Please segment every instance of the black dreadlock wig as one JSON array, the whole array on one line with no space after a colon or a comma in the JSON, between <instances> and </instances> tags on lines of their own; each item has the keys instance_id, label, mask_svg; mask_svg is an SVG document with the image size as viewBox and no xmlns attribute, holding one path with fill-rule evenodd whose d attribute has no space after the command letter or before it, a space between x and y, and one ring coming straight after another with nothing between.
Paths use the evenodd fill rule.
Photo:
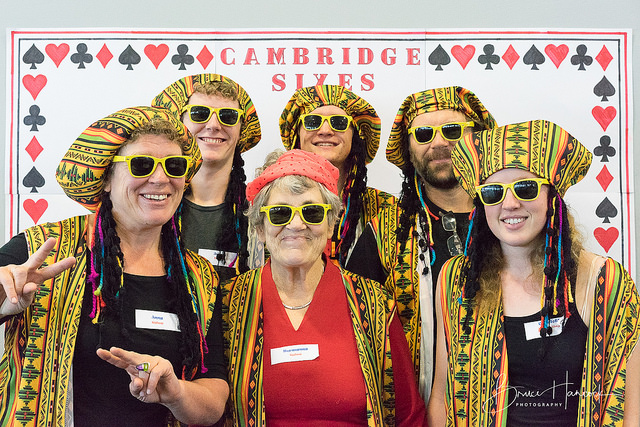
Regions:
<instances>
[{"instance_id":1,"label":"black dreadlock wig","mask_svg":"<svg viewBox=\"0 0 640 427\"><path fill-rule=\"evenodd\" d=\"M238 274L243 273L249 270L248 263L248 259L249 255L247 250L248 244L248 223L247 218L243 213L248 207L248 203L246 199L246 177L244 169L244 163L238 146L237 145L234 154L232 169L224 201L226 217L232 219L235 236L225 232L222 243L227 247L231 244L230 239L235 238L239 247L237 265L236 269Z\"/></svg>"},{"instance_id":2,"label":"black dreadlock wig","mask_svg":"<svg viewBox=\"0 0 640 427\"><path fill-rule=\"evenodd\" d=\"M102 197L102 202L97 214L93 246L91 250L91 261L88 266L89 270L87 281L92 287L93 295L93 308L90 316L96 324L102 315L120 319L122 332L125 337L129 336L122 322L122 298L127 289L122 286L124 257L120 247L120 239L116 232L116 223L112 213L112 203L106 191ZM185 251L180 238L178 214L174 214L171 220L163 225L161 233L161 247L172 297L169 303L176 311L181 328L180 341L180 352L183 358L183 378L193 377L201 366L203 355L207 350L201 326L192 301L193 286L189 281L184 262Z\"/></svg>"},{"instance_id":3,"label":"black dreadlock wig","mask_svg":"<svg viewBox=\"0 0 640 427\"><path fill-rule=\"evenodd\" d=\"M408 133L403 138L402 145L402 156L405 164L401 167L403 179L400 197L398 204L400 210L399 225L396 231L397 241L401 242L400 254L404 251L411 227L415 222L416 215L424 215L426 220L426 214L422 208L418 195L418 190L416 187L416 178L415 180L416 171L410 159ZM426 242L429 247L433 242Z\"/></svg>"},{"instance_id":4,"label":"black dreadlock wig","mask_svg":"<svg viewBox=\"0 0 640 427\"><path fill-rule=\"evenodd\" d=\"M366 142L361 139L356 129L353 135L351 151L345 162L345 169L347 172L345 179L345 184L342 193L342 201L344 208L336 224L332 238L332 242L336 249L336 256L342 266L345 264L349 250L355 242L356 236L357 226L364 208L364 198L366 193L367 181L367 169L365 160L366 156Z\"/></svg>"}]
</instances>

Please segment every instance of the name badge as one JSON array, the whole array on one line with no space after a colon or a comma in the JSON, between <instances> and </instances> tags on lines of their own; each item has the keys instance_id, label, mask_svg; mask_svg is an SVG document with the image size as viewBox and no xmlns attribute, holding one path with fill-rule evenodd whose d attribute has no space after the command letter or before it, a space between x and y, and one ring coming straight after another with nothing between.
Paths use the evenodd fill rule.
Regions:
<instances>
[{"instance_id":1,"label":"name badge","mask_svg":"<svg viewBox=\"0 0 640 427\"><path fill-rule=\"evenodd\" d=\"M271 364L274 365L282 363L313 360L319 357L319 348L318 344L303 344L299 345L295 345L271 349Z\"/></svg>"},{"instance_id":2,"label":"name badge","mask_svg":"<svg viewBox=\"0 0 640 427\"><path fill-rule=\"evenodd\" d=\"M525 336L527 341L534 339L541 338L539 328L540 330L541 321L532 321L524 324L525 332ZM564 322L565 316L550 319L549 322L552 329L552 332L550 336L555 336L559 335L562 331L562 326Z\"/></svg>"},{"instance_id":3,"label":"name badge","mask_svg":"<svg viewBox=\"0 0 640 427\"><path fill-rule=\"evenodd\" d=\"M158 311L136 309L135 314L136 328L143 329L165 330L170 331L180 332L179 321L177 314Z\"/></svg>"}]
</instances>

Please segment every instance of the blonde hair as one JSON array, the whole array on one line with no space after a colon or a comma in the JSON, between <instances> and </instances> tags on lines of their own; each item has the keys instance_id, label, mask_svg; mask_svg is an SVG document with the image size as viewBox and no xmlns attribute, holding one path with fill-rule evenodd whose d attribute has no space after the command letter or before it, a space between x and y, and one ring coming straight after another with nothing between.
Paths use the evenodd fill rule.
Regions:
<instances>
[{"instance_id":1,"label":"blonde hair","mask_svg":"<svg viewBox=\"0 0 640 427\"><path fill-rule=\"evenodd\" d=\"M238 91L235 84L225 81L212 81L204 83L198 83L200 82L194 84L194 93L200 93L207 96L216 95L229 99L236 101L238 101Z\"/></svg>"}]
</instances>

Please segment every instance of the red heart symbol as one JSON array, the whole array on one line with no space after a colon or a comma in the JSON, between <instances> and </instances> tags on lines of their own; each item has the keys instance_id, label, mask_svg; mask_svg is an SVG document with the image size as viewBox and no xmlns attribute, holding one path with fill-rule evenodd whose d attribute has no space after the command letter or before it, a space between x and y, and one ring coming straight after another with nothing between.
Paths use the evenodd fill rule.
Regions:
<instances>
[{"instance_id":1,"label":"red heart symbol","mask_svg":"<svg viewBox=\"0 0 640 427\"><path fill-rule=\"evenodd\" d=\"M23 207L24 209L30 217L31 217L35 224L37 224L42 215L48 207L48 203L45 199L41 199L37 201L30 199L24 200Z\"/></svg>"},{"instance_id":2,"label":"red heart symbol","mask_svg":"<svg viewBox=\"0 0 640 427\"><path fill-rule=\"evenodd\" d=\"M47 82L47 78L43 75L32 76L30 75L25 75L22 80L23 84L32 96L34 100L35 100L40 92Z\"/></svg>"},{"instance_id":3,"label":"red heart symbol","mask_svg":"<svg viewBox=\"0 0 640 427\"><path fill-rule=\"evenodd\" d=\"M598 227L593 232L594 236L598 242L604 249L607 253L616 240L617 240L619 236L619 232L616 228L612 227L605 230L605 229Z\"/></svg>"},{"instance_id":4,"label":"red heart symbol","mask_svg":"<svg viewBox=\"0 0 640 427\"><path fill-rule=\"evenodd\" d=\"M607 131L606 130L608 126L615 117L617 113L615 108L612 106L610 106L605 109L599 106L597 106L592 109L592 115L602 127L603 131Z\"/></svg>"},{"instance_id":5,"label":"red heart symbol","mask_svg":"<svg viewBox=\"0 0 640 427\"><path fill-rule=\"evenodd\" d=\"M144 49L145 54L151 61L154 65L157 70L160 64L169 52L169 47L165 44L161 44L157 46L152 44L148 44Z\"/></svg>"},{"instance_id":6,"label":"red heart symbol","mask_svg":"<svg viewBox=\"0 0 640 427\"><path fill-rule=\"evenodd\" d=\"M467 65L472 58L475 52L475 47L472 45L468 45L463 48L463 47L459 45L454 45L451 51L453 55L460 64L464 70Z\"/></svg>"},{"instance_id":7,"label":"red heart symbol","mask_svg":"<svg viewBox=\"0 0 640 427\"><path fill-rule=\"evenodd\" d=\"M565 58L569 50L568 46L563 44L556 47L555 45L550 44L545 47L546 53L555 65L557 69Z\"/></svg>"},{"instance_id":8,"label":"red heart symbol","mask_svg":"<svg viewBox=\"0 0 640 427\"><path fill-rule=\"evenodd\" d=\"M58 46L54 44L50 44L46 46L45 50L46 52L56 65L57 68L69 52L69 44L63 43Z\"/></svg>"}]
</instances>

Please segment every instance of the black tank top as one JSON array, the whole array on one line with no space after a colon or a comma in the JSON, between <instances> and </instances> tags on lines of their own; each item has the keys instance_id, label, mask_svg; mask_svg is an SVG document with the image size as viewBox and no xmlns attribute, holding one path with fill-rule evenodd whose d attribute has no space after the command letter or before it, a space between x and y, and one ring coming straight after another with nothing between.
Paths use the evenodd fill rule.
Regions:
<instances>
[{"instance_id":1,"label":"black tank top","mask_svg":"<svg viewBox=\"0 0 640 427\"><path fill-rule=\"evenodd\" d=\"M506 317L504 322L507 346L509 385L507 419L507 426L575 426L577 421L579 395L588 328L577 313L570 316L564 323L562 318L551 319L563 330L560 334L542 339L539 334L537 324L540 320L540 312L526 317ZM524 325L536 322L532 327L534 331L527 336Z\"/></svg>"}]
</instances>

